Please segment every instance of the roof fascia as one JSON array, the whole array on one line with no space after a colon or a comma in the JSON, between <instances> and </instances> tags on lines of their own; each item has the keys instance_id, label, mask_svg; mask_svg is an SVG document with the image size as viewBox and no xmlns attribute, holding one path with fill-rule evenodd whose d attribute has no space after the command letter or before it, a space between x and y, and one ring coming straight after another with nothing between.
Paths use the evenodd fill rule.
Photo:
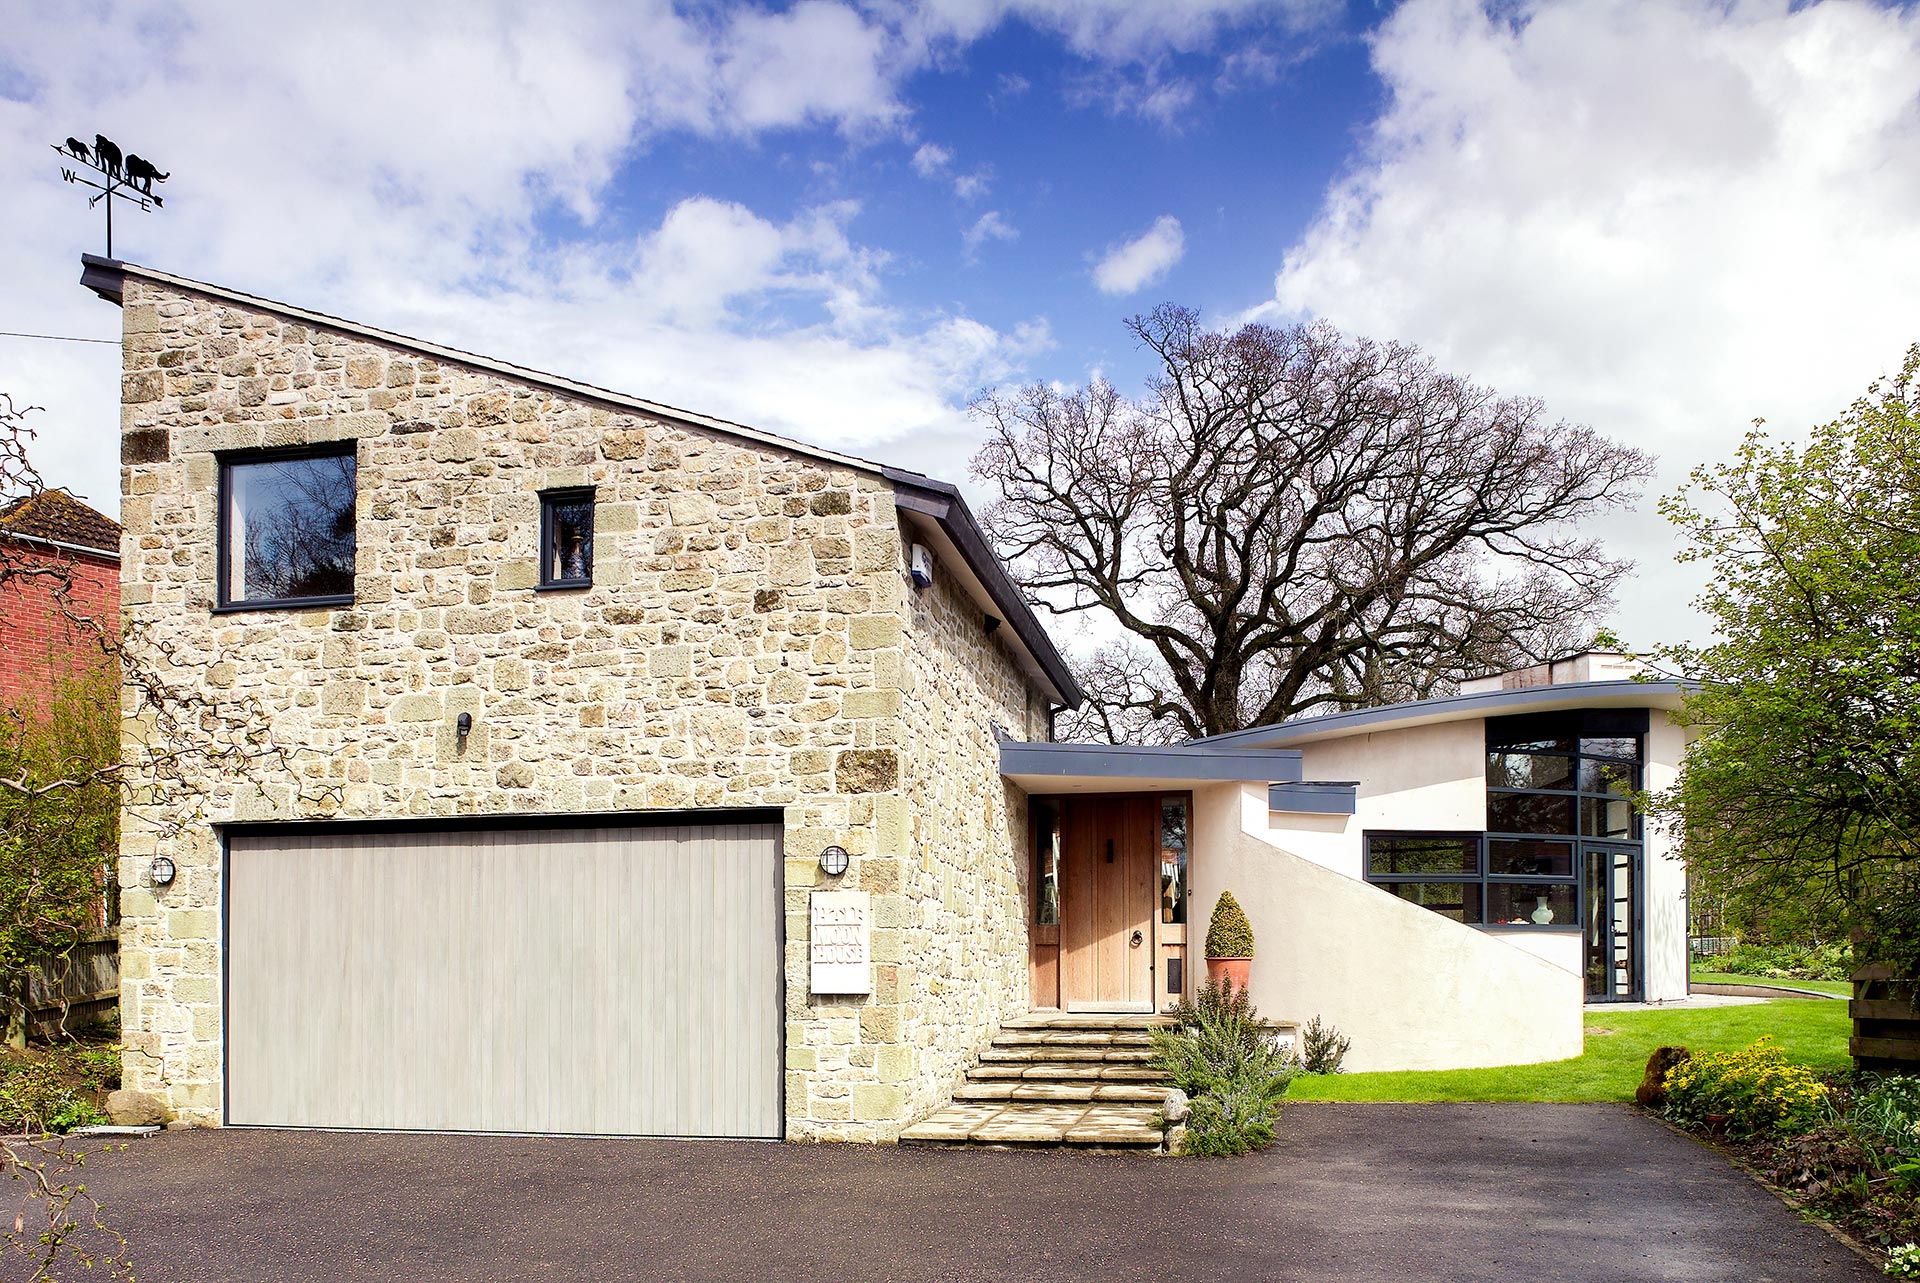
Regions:
<instances>
[{"instance_id":1,"label":"roof fascia","mask_svg":"<svg viewBox=\"0 0 1920 1283\"><path fill-rule=\"evenodd\" d=\"M1249 749L1235 750L1199 748L1188 745L1158 746L1002 741L999 747L1002 776L1121 779L1178 779L1199 782L1258 782L1296 784L1301 780L1303 756L1298 750Z\"/></svg>"},{"instance_id":2,"label":"roof fascia","mask_svg":"<svg viewBox=\"0 0 1920 1283\"><path fill-rule=\"evenodd\" d=\"M934 521L955 546L1000 613L1046 675L1062 705L1075 709L1084 701L1084 692L1025 598L1013 584L998 556L992 552L978 523L956 485L894 467L884 467L881 474L894 485L896 505Z\"/></svg>"},{"instance_id":3,"label":"roof fascia","mask_svg":"<svg viewBox=\"0 0 1920 1283\"><path fill-rule=\"evenodd\" d=\"M1594 706L1598 699L1617 707L1641 705L1651 708L1672 708L1698 684L1670 679L1652 680L1615 680L1565 684L1451 696L1340 712L1188 741L1195 746L1276 745L1364 731L1376 731L1404 724L1426 724L1564 707Z\"/></svg>"}]
</instances>

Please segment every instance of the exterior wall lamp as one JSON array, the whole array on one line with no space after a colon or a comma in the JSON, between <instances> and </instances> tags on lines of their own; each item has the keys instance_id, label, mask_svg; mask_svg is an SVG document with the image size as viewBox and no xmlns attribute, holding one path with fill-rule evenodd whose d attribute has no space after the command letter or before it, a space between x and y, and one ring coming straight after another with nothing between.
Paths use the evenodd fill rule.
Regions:
<instances>
[{"instance_id":1,"label":"exterior wall lamp","mask_svg":"<svg viewBox=\"0 0 1920 1283\"><path fill-rule=\"evenodd\" d=\"M150 862L149 875L151 884L156 887L165 887L174 880L176 873L174 862L167 856L157 856Z\"/></svg>"},{"instance_id":2,"label":"exterior wall lamp","mask_svg":"<svg viewBox=\"0 0 1920 1283\"><path fill-rule=\"evenodd\" d=\"M819 861L820 868L829 876L836 877L843 875L849 866L850 860L848 852L842 847L837 845L830 845L822 851Z\"/></svg>"}]
</instances>

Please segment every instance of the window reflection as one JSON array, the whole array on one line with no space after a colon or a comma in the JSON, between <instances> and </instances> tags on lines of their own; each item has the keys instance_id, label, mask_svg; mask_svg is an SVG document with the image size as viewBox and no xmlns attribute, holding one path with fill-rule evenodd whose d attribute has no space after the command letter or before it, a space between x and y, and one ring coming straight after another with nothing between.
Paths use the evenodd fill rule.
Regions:
<instances>
[{"instance_id":1,"label":"window reflection","mask_svg":"<svg viewBox=\"0 0 1920 1283\"><path fill-rule=\"evenodd\" d=\"M1161 917L1162 923L1183 923L1187 921L1186 898L1186 882L1188 851L1188 820L1186 799L1177 797L1162 798L1161 809L1160 877Z\"/></svg>"},{"instance_id":2,"label":"window reflection","mask_svg":"<svg viewBox=\"0 0 1920 1283\"><path fill-rule=\"evenodd\" d=\"M1054 925L1060 922L1059 888L1061 857L1060 807L1057 803L1042 801L1035 803L1035 923L1042 925Z\"/></svg>"},{"instance_id":3,"label":"window reflection","mask_svg":"<svg viewBox=\"0 0 1920 1283\"><path fill-rule=\"evenodd\" d=\"M356 460L350 451L324 454L236 461L225 464L222 477L222 518L227 561L223 569L222 597L225 602L265 602L351 595L354 591L355 557Z\"/></svg>"}]
</instances>

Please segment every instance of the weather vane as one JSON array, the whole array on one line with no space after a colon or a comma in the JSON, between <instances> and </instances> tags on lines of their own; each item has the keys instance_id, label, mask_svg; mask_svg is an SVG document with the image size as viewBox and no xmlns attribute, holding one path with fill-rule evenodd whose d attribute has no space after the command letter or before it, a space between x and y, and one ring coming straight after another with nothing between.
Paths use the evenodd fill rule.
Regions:
<instances>
[{"instance_id":1,"label":"weather vane","mask_svg":"<svg viewBox=\"0 0 1920 1283\"><path fill-rule=\"evenodd\" d=\"M145 212L164 205L163 199L152 191L154 182L165 182L171 176L141 156L123 153L119 147L103 135L96 134L92 148L72 136L53 148L62 155L78 161L105 177L104 184L87 178L71 167L62 164L61 174L65 181L94 188L99 194L89 199L89 207L104 202L106 209L106 257L112 258L113 203L117 199L129 201Z\"/></svg>"}]
</instances>

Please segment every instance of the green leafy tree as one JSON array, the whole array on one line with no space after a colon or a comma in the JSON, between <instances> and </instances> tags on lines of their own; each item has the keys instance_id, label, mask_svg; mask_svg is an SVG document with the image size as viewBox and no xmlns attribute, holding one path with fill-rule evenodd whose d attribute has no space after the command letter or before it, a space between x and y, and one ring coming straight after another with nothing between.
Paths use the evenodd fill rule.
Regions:
<instances>
[{"instance_id":1,"label":"green leafy tree","mask_svg":"<svg viewBox=\"0 0 1920 1283\"><path fill-rule=\"evenodd\" d=\"M57 969L60 960L98 920L103 897L108 894L118 835L119 684L117 673L103 655L77 671L59 676L45 704L0 711L0 803L0 988L4 988L8 1041L16 1047L25 1046L27 981L30 968L37 960Z\"/></svg>"},{"instance_id":2,"label":"green leafy tree","mask_svg":"<svg viewBox=\"0 0 1920 1283\"><path fill-rule=\"evenodd\" d=\"M1839 419L1815 430L1804 448L1772 440L1756 425L1730 462L1695 470L1690 487L1661 506L1689 539L1681 559L1707 565L1711 583L1699 600L1719 638L1707 646L1669 648L1664 657L1701 688L1687 699L1684 717L1697 734L1676 784L1654 807L1679 827L1690 866L1707 887L1759 920L1772 911L1866 928L1871 953L1920 975L1920 762L1913 747L1920 724L1920 415L1920 345L1914 346L1897 377L1878 382Z\"/></svg>"}]
</instances>

